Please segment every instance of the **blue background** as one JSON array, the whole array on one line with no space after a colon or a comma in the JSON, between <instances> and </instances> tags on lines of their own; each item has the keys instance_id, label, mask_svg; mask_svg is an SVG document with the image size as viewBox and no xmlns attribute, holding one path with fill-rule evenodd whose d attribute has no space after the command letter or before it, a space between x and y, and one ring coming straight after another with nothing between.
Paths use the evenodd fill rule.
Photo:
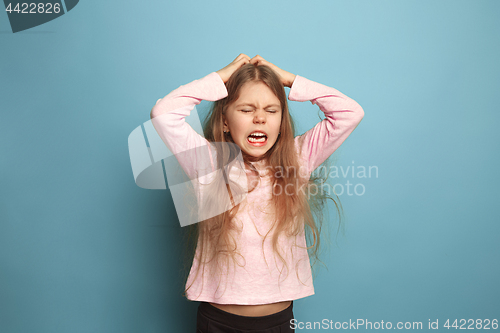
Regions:
<instances>
[{"instance_id":1,"label":"blue background","mask_svg":"<svg viewBox=\"0 0 500 333\"><path fill-rule=\"evenodd\" d=\"M500 116L497 99L500 83L500 1L249 1L153 1L141 3L117 1L81 1L71 12L40 26L13 35L5 12L0 13L0 332L194 332L197 303L182 298L182 234L169 191L140 189L134 182L126 141L130 132L147 120L154 103L175 88L222 68L240 53L259 55L288 71L335 88L357 101L365 110L364 120L334 155L337 166L378 166L378 177L332 179L333 183L363 183L365 194L339 196L345 211L345 234L332 232L323 259L329 270L321 269L315 281L316 295L293 302L295 318L303 323L327 319L340 322L361 319L377 322L422 322L426 330L429 321L439 320L440 332L446 319L500 319L500 229L498 210ZM290 105L302 134L318 122L317 106L295 102Z\"/></svg>"}]
</instances>

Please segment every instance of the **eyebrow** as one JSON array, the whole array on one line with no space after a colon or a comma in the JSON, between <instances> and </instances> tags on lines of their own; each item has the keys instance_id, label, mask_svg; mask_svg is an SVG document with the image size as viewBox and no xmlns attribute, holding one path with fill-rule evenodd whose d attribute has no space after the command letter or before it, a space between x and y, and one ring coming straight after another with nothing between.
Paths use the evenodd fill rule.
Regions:
<instances>
[{"instance_id":1,"label":"eyebrow","mask_svg":"<svg viewBox=\"0 0 500 333\"><path fill-rule=\"evenodd\" d=\"M250 103L241 103L243 104L239 104L235 106L237 108L243 106L248 106L257 107L254 104ZM272 107L276 107L280 108L282 107L278 104L271 104L264 107L265 108Z\"/></svg>"}]
</instances>

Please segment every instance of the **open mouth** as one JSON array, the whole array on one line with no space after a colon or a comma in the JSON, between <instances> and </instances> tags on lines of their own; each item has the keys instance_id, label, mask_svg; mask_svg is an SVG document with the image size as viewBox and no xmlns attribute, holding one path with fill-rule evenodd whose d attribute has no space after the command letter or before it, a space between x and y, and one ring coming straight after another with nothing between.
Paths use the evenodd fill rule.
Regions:
<instances>
[{"instance_id":1,"label":"open mouth","mask_svg":"<svg viewBox=\"0 0 500 333\"><path fill-rule=\"evenodd\" d=\"M248 136L247 140L252 144L257 144L257 145L261 144L265 144L267 141L267 137L264 133L260 132L255 132Z\"/></svg>"}]
</instances>

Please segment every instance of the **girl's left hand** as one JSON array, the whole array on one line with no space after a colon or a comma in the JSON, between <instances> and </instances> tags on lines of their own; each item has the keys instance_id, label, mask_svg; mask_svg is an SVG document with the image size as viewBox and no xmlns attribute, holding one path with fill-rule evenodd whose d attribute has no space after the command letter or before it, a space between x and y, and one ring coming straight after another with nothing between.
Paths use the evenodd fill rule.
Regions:
<instances>
[{"instance_id":1,"label":"girl's left hand","mask_svg":"<svg viewBox=\"0 0 500 333\"><path fill-rule=\"evenodd\" d=\"M293 74L284 70L269 62L264 59L259 55L254 56L249 62L255 65L266 65L272 69L280 78L283 85L287 87L291 87L295 79L296 75Z\"/></svg>"}]
</instances>

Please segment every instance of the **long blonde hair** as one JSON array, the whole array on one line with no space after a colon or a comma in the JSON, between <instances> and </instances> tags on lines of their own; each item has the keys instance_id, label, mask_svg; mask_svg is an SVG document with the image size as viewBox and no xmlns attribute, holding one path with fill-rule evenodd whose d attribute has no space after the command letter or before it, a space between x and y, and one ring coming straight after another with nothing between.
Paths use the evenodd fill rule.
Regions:
<instances>
[{"instance_id":1,"label":"long blonde hair","mask_svg":"<svg viewBox=\"0 0 500 333\"><path fill-rule=\"evenodd\" d=\"M261 81L270 88L279 100L282 107L281 132L275 144L261 157L255 158L242 152L245 165L258 180L259 172L251 163L264 159L271 170L282 170L276 173L271 173L272 195L272 207L274 207L273 224L262 241L262 247L268 235L272 232L272 248L289 273L289 268L278 245L278 238L283 234L289 237L295 236L305 231L309 255L313 266L319 261L318 254L324 209L328 199L332 200L336 207L340 224L342 208L338 199L334 199L322 190L318 191L326 181L327 174L311 174L308 180L298 172L301 168L295 146L295 125L289 112L285 90L277 74L269 66L246 64L234 73L226 83L228 96L214 103L203 124L204 136L210 142L215 143L234 142L230 134L223 131L223 115L231 104L239 98L240 90L245 83L252 81ZM230 263L241 265L241 258L234 235L237 228L233 220L240 208L241 203L223 213L187 227L190 252L185 263L190 265L198 247L199 263L193 283L204 264L214 261L219 273L225 271ZM218 169L223 168L228 160L228 154L219 154L220 145L216 145L218 160ZM273 190L277 187L283 189L293 188L290 192L277 194ZM216 187L220 188L224 180L228 191L231 192L225 178ZM315 186L314 194L310 191L311 185ZM185 294L192 284L184 289Z\"/></svg>"}]
</instances>

